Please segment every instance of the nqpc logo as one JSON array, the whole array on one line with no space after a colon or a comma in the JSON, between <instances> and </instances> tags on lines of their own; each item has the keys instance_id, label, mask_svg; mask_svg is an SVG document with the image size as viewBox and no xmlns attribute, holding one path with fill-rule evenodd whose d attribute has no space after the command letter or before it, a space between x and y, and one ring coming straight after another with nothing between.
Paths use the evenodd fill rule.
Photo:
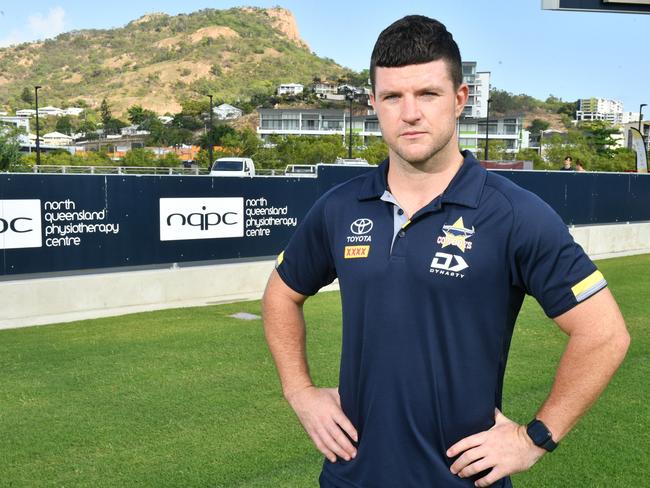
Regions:
<instances>
[{"instance_id":1,"label":"nqpc logo","mask_svg":"<svg viewBox=\"0 0 650 488\"><path fill-rule=\"evenodd\" d=\"M17 200L0 200L0 249L34 248L42 246L41 200L36 199Z\"/></svg>"},{"instance_id":2,"label":"nqpc logo","mask_svg":"<svg viewBox=\"0 0 650 488\"><path fill-rule=\"evenodd\" d=\"M369 233L373 227L373 221L369 219L365 218L361 218L356 220L351 224L350 229L353 234L357 235L361 235Z\"/></svg>"},{"instance_id":3,"label":"nqpc logo","mask_svg":"<svg viewBox=\"0 0 650 488\"><path fill-rule=\"evenodd\" d=\"M211 226L216 226L220 224L229 225L237 225L237 212L226 212L222 213L214 212L207 212L207 207L202 205L201 209L204 213L196 212L185 215L181 213L176 213L170 214L167 218L167 226L173 226L172 221L175 220L182 226L186 225L200 228L203 232L209 230Z\"/></svg>"},{"instance_id":4,"label":"nqpc logo","mask_svg":"<svg viewBox=\"0 0 650 488\"><path fill-rule=\"evenodd\" d=\"M229 198L160 198L160 241L239 237L243 237L244 214L242 197L233 197Z\"/></svg>"}]
</instances>

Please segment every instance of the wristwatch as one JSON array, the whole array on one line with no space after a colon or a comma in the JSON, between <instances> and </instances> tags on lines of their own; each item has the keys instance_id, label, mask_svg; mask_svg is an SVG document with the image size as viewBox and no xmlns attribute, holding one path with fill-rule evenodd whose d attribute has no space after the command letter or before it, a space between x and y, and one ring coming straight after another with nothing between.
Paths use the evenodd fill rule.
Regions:
<instances>
[{"instance_id":1,"label":"wristwatch","mask_svg":"<svg viewBox=\"0 0 650 488\"><path fill-rule=\"evenodd\" d=\"M537 419L533 419L527 426L527 434L532 440L534 444L550 452L552 452L559 444L553 441L551 432L543 422Z\"/></svg>"}]
</instances>

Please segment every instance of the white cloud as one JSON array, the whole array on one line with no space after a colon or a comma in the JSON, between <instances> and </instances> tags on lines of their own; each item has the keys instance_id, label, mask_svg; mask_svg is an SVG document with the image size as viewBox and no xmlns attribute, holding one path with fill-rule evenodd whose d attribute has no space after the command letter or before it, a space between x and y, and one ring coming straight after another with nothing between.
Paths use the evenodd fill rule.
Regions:
<instances>
[{"instance_id":1,"label":"white cloud","mask_svg":"<svg viewBox=\"0 0 650 488\"><path fill-rule=\"evenodd\" d=\"M7 46L24 42L49 38L64 32L65 22L65 12L62 7L59 6L51 8L46 16L39 12L29 16L25 27L12 30L9 34L0 40L0 47Z\"/></svg>"},{"instance_id":2,"label":"white cloud","mask_svg":"<svg viewBox=\"0 0 650 488\"><path fill-rule=\"evenodd\" d=\"M28 21L29 28L34 37L41 39L53 37L63 32L64 28L64 23L65 11L60 5L49 10L48 16L44 17L39 13L29 16Z\"/></svg>"}]
</instances>

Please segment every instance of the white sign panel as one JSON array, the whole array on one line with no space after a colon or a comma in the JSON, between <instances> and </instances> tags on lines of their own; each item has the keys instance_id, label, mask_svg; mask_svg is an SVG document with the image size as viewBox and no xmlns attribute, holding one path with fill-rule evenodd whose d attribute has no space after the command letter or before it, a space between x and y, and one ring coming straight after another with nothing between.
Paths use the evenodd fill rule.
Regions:
<instances>
[{"instance_id":1,"label":"white sign panel","mask_svg":"<svg viewBox=\"0 0 650 488\"><path fill-rule=\"evenodd\" d=\"M35 199L16 199L14 200L0 200L0 249L37 248L42 246L41 200Z\"/></svg>"},{"instance_id":2,"label":"white sign panel","mask_svg":"<svg viewBox=\"0 0 650 488\"><path fill-rule=\"evenodd\" d=\"M223 198L160 198L160 240L165 241L244 237L244 197L225 197Z\"/></svg>"}]
</instances>

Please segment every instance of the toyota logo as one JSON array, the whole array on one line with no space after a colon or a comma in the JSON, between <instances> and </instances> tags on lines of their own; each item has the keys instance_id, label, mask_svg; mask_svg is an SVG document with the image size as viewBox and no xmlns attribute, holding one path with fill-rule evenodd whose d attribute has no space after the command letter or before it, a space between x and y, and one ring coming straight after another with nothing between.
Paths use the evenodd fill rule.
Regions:
<instances>
[{"instance_id":1,"label":"toyota logo","mask_svg":"<svg viewBox=\"0 0 650 488\"><path fill-rule=\"evenodd\" d=\"M361 218L356 220L351 224L350 229L353 234L358 235L366 234L370 232L373 228L373 224L372 220L365 218Z\"/></svg>"}]
</instances>

